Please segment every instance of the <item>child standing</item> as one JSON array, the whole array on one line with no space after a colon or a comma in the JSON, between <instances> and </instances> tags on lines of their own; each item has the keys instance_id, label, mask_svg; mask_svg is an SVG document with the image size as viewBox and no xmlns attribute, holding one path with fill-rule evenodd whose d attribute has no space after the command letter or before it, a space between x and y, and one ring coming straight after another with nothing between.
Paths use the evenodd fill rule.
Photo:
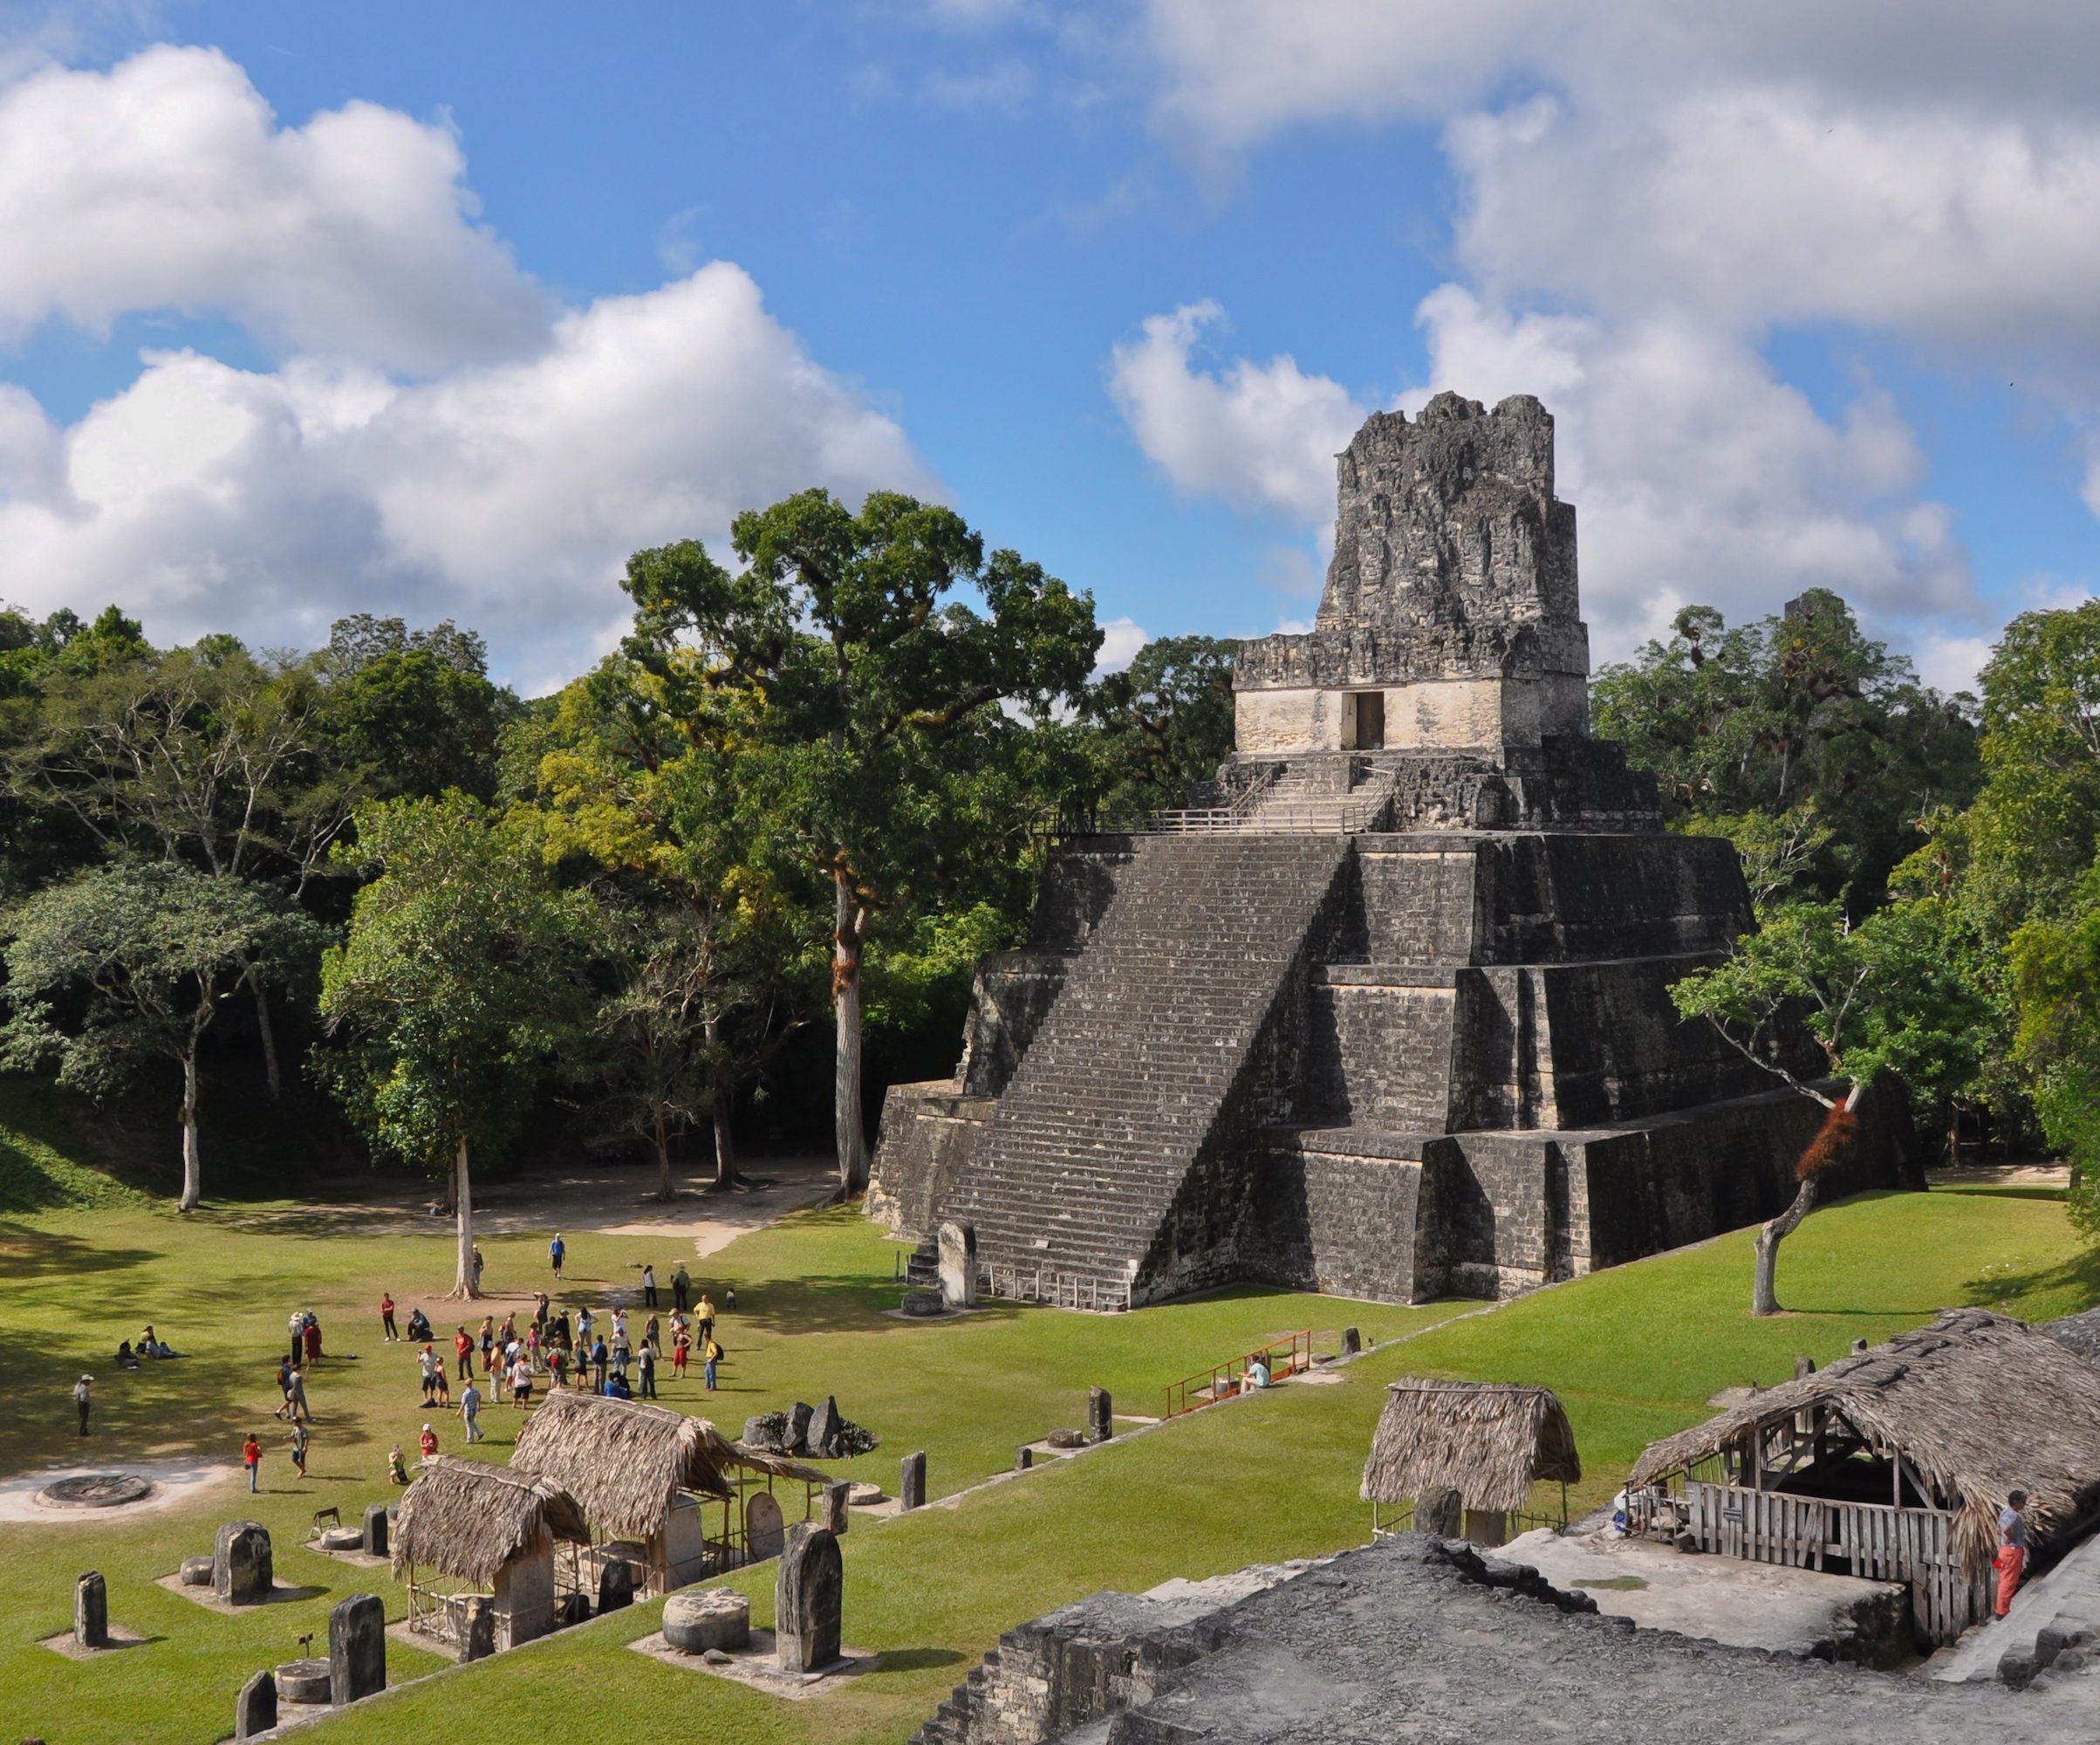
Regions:
<instances>
[{"instance_id":1,"label":"child standing","mask_svg":"<svg viewBox=\"0 0 2100 1745\"><path fill-rule=\"evenodd\" d=\"M306 1461L310 1436L309 1430L304 1424L294 1421L290 1438L291 1454L298 1477L303 1480L307 1477Z\"/></svg>"},{"instance_id":2,"label":"child standing","mask_svg":"<svg viewBox=\"0 0 2100 1745\"><path fill-rule=\"evenodd\" d=\"M259 1465L262 1455L261 1445L251 1432L243 1444L243 1460L246 1469L251 1495L259 1491Z\"/></svg>"}]
</instances>

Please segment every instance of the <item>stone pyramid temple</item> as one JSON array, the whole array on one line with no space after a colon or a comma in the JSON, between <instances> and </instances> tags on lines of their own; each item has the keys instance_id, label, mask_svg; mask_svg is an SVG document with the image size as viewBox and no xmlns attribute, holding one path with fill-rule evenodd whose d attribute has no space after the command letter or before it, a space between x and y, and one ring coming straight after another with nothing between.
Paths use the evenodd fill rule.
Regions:
<instances>
[{"instance_id":1,"label":"stone pyramid temple","mask_svg":"<svg viewBox=\"0 0 2100 1745\"><path fill-rule=\"evenodd\" d=\"M1260 1281L1392 1302L1507 1294L1647 1255L1772 1215L1793 1196L1795 1164L1822 1111L1672 1007L1669 983L1725 950L1751 920L1747 886L1731 844L1663 831L1652 782L1589 731L1587 632L1578 615L1575 509L1555 496L1553 420L1528 395L1483 407L1446 393L1410 419L1376 414L1339 457L1337 545L1314 629L1243 644L1236 667L1236 749L1215 780L1152 831L1069 839L1052 856L1027 947L982 961L956 1077L890 1091L867 1207L927 1257L941 1223L973 1225L982 1289L1077 1307L1125 1308L1231 1281ZM1894 1099L1869 1099L1864 1139L1831 1192L1919 1184Z\"/></svg>"}]
</instances>

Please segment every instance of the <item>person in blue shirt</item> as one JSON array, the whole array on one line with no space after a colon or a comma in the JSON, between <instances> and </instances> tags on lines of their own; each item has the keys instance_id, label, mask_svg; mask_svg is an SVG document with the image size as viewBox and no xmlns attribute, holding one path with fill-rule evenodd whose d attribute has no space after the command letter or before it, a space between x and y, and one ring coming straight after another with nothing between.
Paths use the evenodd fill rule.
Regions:
<instances>
[{"instance_id":1,"label":"person in blue shirt","mask_svg":"<svg viewBox=\"0 0 2100 1745\"><path fill-rule=\"evenodd\" d=\"M2008 1496L2008 1505L1999 1515L1999 1548L1994 1565L1999 1577L1994 1609L1996 1617L2006 1617L2023 1575L2028 1546L2027 1523L2024 1512L2028 1498L2024 1489L2013 1489Z\"/></svg>"},{"instance_id":2,"label":"person in blue shirt","mask_svg":"<svg viewBox=\"0 0 2100 1745\"><path fill-rule=\"evenodd\" d=\"M549 1251L554 1275L557 1280L562 1279L566 1245L558 1231L553 1237L550 1244Z\"/></svg>"}]
</instances>

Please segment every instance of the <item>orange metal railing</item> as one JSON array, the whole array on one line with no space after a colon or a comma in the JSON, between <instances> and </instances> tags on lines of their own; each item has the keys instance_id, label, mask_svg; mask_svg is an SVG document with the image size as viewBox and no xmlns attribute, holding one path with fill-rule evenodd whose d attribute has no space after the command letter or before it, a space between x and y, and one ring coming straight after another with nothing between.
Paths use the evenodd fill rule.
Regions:
<instances>
[{"instance_id":1,"label":"orange metal railing","mask_svg":"<svg viewBox=\"0 0 2100 1745\"><path fill-rule=\"evenodd\" d=\"M1257 1359L1267 1366L1272 1384L1303 1372L1311 1365L1310 1331L1300 1331L1166 1386L1164 1417L1175 1417L1243 1392L1243 1378Z\"/></svg>"}]
</instances>

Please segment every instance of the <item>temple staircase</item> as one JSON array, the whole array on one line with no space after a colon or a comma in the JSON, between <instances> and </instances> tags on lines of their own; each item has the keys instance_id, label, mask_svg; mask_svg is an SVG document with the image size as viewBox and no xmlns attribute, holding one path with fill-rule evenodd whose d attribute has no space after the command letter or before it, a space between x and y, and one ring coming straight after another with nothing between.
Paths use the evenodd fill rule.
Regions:
<instances>
[{"instance_id":1,"label":"temple staircase","mask_svg":"<svg viewBox=\"0 0 2100 1745\"><path fill-rule=\"evenodd\" d=\"M1084 1307L1121 1308L1146 1297L1146 1263L1204 1147L1231 1114L1233 1091L1348 858L1349 842L1339 835L1162 835L1147 839L1025 1054L942 1213L976 1226L981 1277L995 1293Z\"/></svg>"}]
</instances>

